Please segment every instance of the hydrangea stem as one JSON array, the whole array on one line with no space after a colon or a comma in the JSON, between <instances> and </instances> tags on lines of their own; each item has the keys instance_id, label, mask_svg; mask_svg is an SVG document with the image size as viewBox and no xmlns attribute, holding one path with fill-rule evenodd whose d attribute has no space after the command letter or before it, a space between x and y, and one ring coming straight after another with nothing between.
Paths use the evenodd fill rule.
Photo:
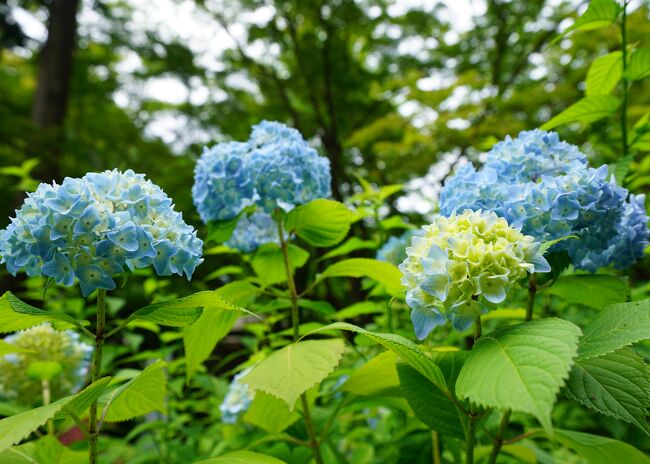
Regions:
<instances>
[{"instance_id":1,"label":"hydrangea stem","mask_svg":"<svg viewBox=\"0 0 650 464\"><path fill-rule=\"evenodd\" d=\"M537 275L533 273L529 276L528 287L528 300L527 307L526 316L525 320L528 321L532 320L533 316L533 312L535 303L535 299L537 291Z\"/></svg>"},{"instance_id":2,"label":"hydrangea stem","mask_svg":"<svg viewBox=\"0 0 650 464\"><path fill-rule=\"evenodd\" d=\"M106 290L100 289L97 292L97 316L95 338L95 347L91 369L91 382L95 382L100 378L106 322ZM98 457L98 440L99 436L98 423L98 403L96 399L91 405L89 415L89 464L96 464Z\"/></svg>"},{"instance_id":3,"label":"hydrangea stem","mask_svg":"<svg viewBox=\"0 0 650 464\"><path fill-rule=\"evenodd\" d=\"M293 276L291 262L287 243L285 239L281 219L277 219L278 229L278 234L283 257L288 286L290 294L291 306L291 320L293 331L293 339L295 343L300 339L299 327L300 323L298 301L298 294ZM313 423L306 394L301 394L301 402L303 411L303 415L309 436L309 445L312 450L314 458L317 464L323 464L323 461L320 450L320 446Z\"/></svg>"},{"instance_id":4,"label":"hydrangea stem","mask_svg":"<svg viewBox=\"0 0 650 464\"><path fill-rule=\"evenodd\" d=\"M466 438L466 457L465 464L473 464L474 460L474 450L476 442L476 433L477 423L479 419L479 414L475 407L471 406L468 415L469 417L469 421ZM482 328L480 314L476 319L473 325L474 343L476 343L482 334Z\"/></svg>"},{"instance_id":5,"label":"hydrangea stem","mask_svg":"<svg viewBox=\"0 0 650 464\"><path fill-rule=\"evenodd\" d=\"M42 389L42 397L44 406L51 404L51 391L50 384L49 380L44 379L41 381ZM54 435L55 430L54 429L54 425L52 419L47 420L47 430L49 435Z\"/></svg>"},{"instance_id":6,"label":"hydrangea stem","mask_svg":"<svg viewBox=\"0 0 650 464\"><path fill-rule=\"evenodd\" d=\"M626 28L627 16L627 7L628 1L624 0L622 7L621 33L622 63L622 77L621 81L622 89L621 124L622 140L623 157L626 157L628 153L627 118L628 98L628 90L629 84L626 76L627 64L627 32Z\"/></svg>"}]
</instances>

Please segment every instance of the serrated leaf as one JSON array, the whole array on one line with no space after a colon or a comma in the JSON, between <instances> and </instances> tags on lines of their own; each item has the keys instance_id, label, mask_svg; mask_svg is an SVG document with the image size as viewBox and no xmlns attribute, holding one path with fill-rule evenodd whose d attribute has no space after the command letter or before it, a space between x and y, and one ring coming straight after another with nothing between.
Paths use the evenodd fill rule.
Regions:
<instances>
[{"instance_id":1,"label":"serrated leaf","mask_svg":"<svg viewBox=\"0 0 650 464\"><path fill-rule=\"evenodd\" d=\"M355 370L341 388L350 393L361 396L400 396L400 383L397 371L397 355L391 351L386 351L376 356L359 368Z\"/></svg>"},{"instance_id":2,"label":"serrated leaf","mask_svg":"<svg viewBox=\"0 0 650 464\"><path fill-rule=\"evenodd\" d=\"M196 462L195 464L286 464L286 462L278 459L277 458L248 451L238 451L229 453L222 456Z\"/></svg>"},{"instance_id":3,"label":"serrated leaf","mask_svg":"<svg viewBox=\"0 0 650 464\"><path fill-rule=\"evenodd\" d=\"M363 240L357 237L352 237L336 248L323 255L323 256L318 259L322 260L340 256L346 255L354 251L365 249L377 249L377 242L370 240Z\"/></svg>"},{"instance_id":4,"label":"serrated leaf","mask_svg":"<svg viewBox=\"0 0 650 464\"><path fill-rule=\"evenodd\" d=\"M210 355L219 341L231 330L238 318L242 316L242 312L233 310L231 306L238 308L246 304L259 293L258 289L247 281L236 281L228 284L212 292L218 299L210 301L224 301L232 303L223 307L219 305L213 306L203 306L203 311L199 319L192 325L183 329L183 341L185 350L187 379L191 378L193 374Z\"/></svg>"},{"instance_id":5,"label":"serrated leaf","mask_svg":"<svg viewBox=\"0 0 650 464\"><path fill-rule=\"evenodd\" d=\"M465 434L462 419L462 415L451 400L446 397L438 388L434 388L430 381L408 364L398 362L397 369L402 393L417 417L424 423L432 429L451 437L464 440Z\"/></svg>"},{"instance_id":6,"label":"serrated leaf","mask_svg":"<svg viewBox=\"0 0 650 464\"><path fill-rule=\"evenodd\" d=\"M528 413L536 417L547 431L552 431L551 411L556 399L557 394L569 374L572 363L577 351L577 346L580 329L570 322L555 318L537 320L498 329L480 338L467 357L456 383L456 393L458 397L468 399L481 406Z\"/></svg>"},{"instance_id":7,"label":"serrated leaf","mask_svg":"<svg viewBox=\"0 0 650 464\"><path fill-rule=\"evenodd\" d=\"M296 411L290 411L286 403L279 399L262 391L255 392L255 398L244 415L242 420L249 424L256 426L269 433L276 434L282 432L291 425L300 419L300 414Z\"/></svg>"},{"instance_id":8,"label":"serrated leaf","mask_svg":"<svg viewBox=\"0 0 650 464\"><path fill-rule=\"evenodd\" d=\"M105 421L110 422L126 421L155 411L165 412L165 398L167 391L167 384L164 370L166 363L160 360L148 366L136 377L112 393L108 403L105 407L109 409L105 413Z\"/></svg>"},{"instance_id":9,"label":"serrated leaf","mask_svg":"<svg viewBox=\"0 0 650 464\"><path fill-rule=\"evenodd\" d=\"M650 338L650 300L643 300L634 302L615 304L609 306L599 313L584 331L584 334L580 341L578 356L581 360L600 356L632 344L636 342Z\"/></svg>"},{"instance_id":10,"label":"serrated leaf","mask_svg":"<svg viewBox=\"0 0 650 464\"><path fill-rule=\"evenodd\" d=\"M556 440L565 446L572 449L590 464L610 464L619 463L650 464L650 459L642 452L636 448L626 443L609 438L580 432L556 429L555 434Z\"/></svg>"},{"instance_id":11,"label":"serrated leaf","mask_svg":"<svg viewBox=\"0 0 650 464\"><path fill-rule=\"evenodd\" d=\"M64 329L78 327L80 324L77 320L64 313L59 313L43 310L30 305L22 301L10 292L6 292L0 299L0 333L7 333L27 329L45 322L51 322L57 328Z\"/></svg>"},{"instance_id":12,"label":"serrated leaf","mask_svg":"<svg viewBox=\"0 0 650 464\"><path fill-rule=\"evenodd\" d=\"M216 296L207 294L211 292L199 292L199 293L185 297L153 304L149 305L137 310L130 315L126 322L127 324L136 320L142 320L165 326L176 327L184 327L192 324L198 320L206 304L213 304L207 302L209 298L219 298ZM227 302L218 302L214 304L227 304Z\"/></svg>"},{"instance_id":13,"label":"serrated leaf","mask_svg":"<svg viewBox=\"0 0 650 464\"><path fill-rule=\"evenodd\" d=\"M596 95L585 97L567 108L540 127L544 130L549 130L564 124L574 122L581 122L586 123L593 122L613 114L620 105L621 101L616 97L608 95Z\"/></svg>"},{"instance_id":14,"label":"serrated leaf","mask_svg":"<svg viewBox=\"0 0 650 464\"><path fill-rule=\"evenodd\" d=\"M354 277L356 278L367 277L382 283L390 294L396 294L403 290L400 282L402 275L398 268L391 263L365 258L351 258L346 260L338 261L330 266L319 276L319 280L335 277Z\"/></svg>"},{"instance_id":15,"label":"serrated leaf","mask_svg":"<svg viewBox=\"0 0 650 464\"><path fill-rule=\"evenodd\" d=\"M640 80L650 75L650 48L638 48L632 53L626 72L626 77L631 80Z\"/></svg>"},{"instance_id":16,"label":"serrated leaf","mask_svg":"<svg viewBox=\"0 0 650 464\"><path fill-rule=\"evenodd\" d=\"M610 304L624 302L629 298L629 285L627 279L615 276L594 274L592 275L572 275L560 277L548 291L553 294L559 296L567 302L574 304L580 304L597 309L601 309Z\"/></svg>"},{"instance_id":17,"label":"serrated leaf","mask_svg":"<svg viewBox=\"0 0 650 464\"><path fill-rule=\"evenodd\" d=\"M587 9L581 16L577 18L573 25L569 27L560 35L553 40L552 44L557 42L574 30L591 30L607 26L613 23L617 20L618 16L622 10L620 5L614 0L592 0Z\"/></svg>"},{"instance_id":18,"label":"serrated leaf","mask_svg":"<svg viewBox=\"0 0 650 464\"><path fill-rule=\"evenodd\" d=\"M49 405L43 406L0 420L0 452L2 452L11 446L18 443L47 422L54 417L53 416L73 400L74 396L68 396Z\"/></svg>"},{"instance_id":19,"label":"serrated leaf","mask_svg":"<svg viewBox=\"0 0 650 464\"><path fill-rule=\"evenodd\" d=\"M641 357L628 348L624 348L598 357L582 360L577 360L572 369L565 391L569 397L589 408L635 425L650 436L650 427L647 422L646 417L648 413L645 401L650 391L650 383L647 366Z\"/></svg>"},{"instance_id":20,"label":"serrated leaf","mask_svg":"<svg viewBox=\"0 0 650 464\"><path fill-rule=\"evenodd\" d=\"M251 264L255 272L267 286L287 281L283 252L279 245L272 243L268 243L259 247L251 260ZM297 269L305 265L310 254L305 250L293 244L288 244L288 252L293 273Z\"/></svg>"},{"instance_id":21,"label":"serrated leaf","mask_svg":"<svg viewBox=\"0 0 650 464\"><path fill-rule=\"evenodd\" d=\"M285 228L290 233L294 233L311 245L318 247L327 247L335 245L343 240L348 233L351 223L355 221L356 215L343 204L332 200L316 199L304 205L298 206L285 216Z\"/></svg>"},{"instance_id":22,"label":"serrated leaf","mask_svg":"<svg viewBox=\"0 0 650 464\"><path fill-rule=\"evenodd\" d=\"M422 351L419 346L404 337L394 334L375 333L349 323L341 322L336 322L314 330L306 334L306 336L320 332L331 330L344 330L349 331L363 335L378 343L398 355L407 362L436 386L444 392L449 392L444 376L437 364Z\"/></svg>"},{"instance_id":23,"label":"serrated leaf","mask_svg":"<svg viewBox=\"0 0 650 464\"><path fill-rule=\"evenodd\" d=\"M90 385L75 395L69 403L65 405L66 406L56 413L55 418L61 418L72 415L81 418L86 411L90 408L91 404L101 396L109 385L113 377L103 377Z\"/></svg>"},{"instance_id":24,"label":"serrated leaf","mask_svg":"<svg viewBox=\"0 0 650 464\"><path fill-rule=\"evenodd\" d=\"M294 408L296 400L310 388L318 384L328 376L338 364L345 348L345 342L340 339L330 339L328 340L311 340L294 343L274 352L254 367L251 372L241 379L241 383L247 383L252 390L260 390L272 395L286 402L290 410Z\"/></svg>"},{"instance_id":25,"label":"serrated leaf","mask_svg":"<svg viewBox=\"0 0 650 464\"><path fill-rule=\"evenodd\" d=\"M616 51L596 58L592 63L587 74L586 81L586 90L585 92L587 96L600 95L608 95L616 86L620 80L622 75L622 51Z\"/></svg>"}]
</instances>

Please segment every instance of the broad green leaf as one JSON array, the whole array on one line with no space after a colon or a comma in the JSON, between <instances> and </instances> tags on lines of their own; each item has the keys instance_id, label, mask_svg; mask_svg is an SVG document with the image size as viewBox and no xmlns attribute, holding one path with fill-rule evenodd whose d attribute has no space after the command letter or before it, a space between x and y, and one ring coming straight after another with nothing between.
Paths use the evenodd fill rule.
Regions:
<instances>
[{"instance_id":1,"label":"broad green leaf","mask_svg":"<svg viewBox=\"0 0 650 464\"><path fill-rule=\"evenodd\" d=\"M229 453L222 456L196 462L195 464L287 464L283 461L273 457L248 451L237 451L235 452Z\"/></svg>"},{"instance_id":2,"label":"broad green leaf","mask_svg":"<svg viewBox=\"0 0 650 464\"><path fill-rule=\"evenodd\" d=\"M228 284L211 293L218 298L207 299L214 304L204 306L200 318L192 325L183 329L183 338L186 360L187 379L191 378L193 374L210 355L219 341L229 332L239 317L243 314L241 310L232 309L246 304L259 293L258 289L248 282L244 281L237 281ZM224 305L220 305L221 301L231 303Z\"/></svg>"},{"instance_id":3,"label":"broad green leaf","mask_svg":"<svg viewBox=\"0 0 650 464\"><path fill-rule=\"evenodd\" d=\"M632 53L626 72L626 77L631 80L640 80L650 75L650 48L638 48Z\"/></svg>"},{"instance_id":4,"label":"broad green leaf","mask_svg":"<svg viewBox=\"0 0 650 464\"><path fill-rule=\"evenodd\" d=\"M598 357L582 360L577 360L572 369L565 391L569 397L589 408L609 416L634 424L650 435L650 427L645 419L648 414L646 400L650 391L650 382L648 369L643 359L628 348L624 348Z\"/></svg>"},{"instance_id":5,"label":"broad green leaf","mask_svg":"<svg viewBox=\"0 0 650 464\"><path fill-rule=\"evenodd\" d=\"M286 230L290 233L294 233L311 245L318 247L327 247L335 245L343 240L348 233L351 223L356 220L356 215L343 204L332 200L316 199L304 205L297 207L287 214L285 221Z\"/></svg>"},{"instance_id":6,"label":"broad green leaf","mask_svg":"<svg viewBox=\"0 0 650 464\"><path fill-rule=\"evenodd\" d=\"M34 457L35 449L35 442L27 442L26 444L11 447L1 452L0 453L0 462L4 464L38 464Z\"/></svg>"},{"instance_id":7,"label":"broad green leaf","mask_svg":"<svg viewBox=\"0 0 650 464\"><path fill-rule=\"evenodd\" d=\"M399 184L392 184L390 185L386 185L381 187L378 192L378 198L383 201L389 197L403 190L405 185Z\"/></svg>"},{"instance_id":8,"label":"broad green leaf","mask_svg":"<svg viewBox=\"0 0 650 464\"><path fill-rule=\"evenodd\" d=\"M386 230L397 229L405 229L403 230L417 229L414 225L404 221L404 218L400 215L394 215L380 221L380 225L382 229Z\"/></svg>"},{"instance_id":9,"label":"broad green leaf","mask_svg":"<svg viewBox=\"0 0 650 464\"><path fill-rule=\"evenodd\" d=\"M380 313L385 312L387 303L385 302L380 303L375 301L368 300L364 301L358 302L344 308L332 315L332 318L338 320L351 319L363 315Z\"/></svg>"},{"instance_id":10,"label":"broad green leaf","mask_svg":"<svg viewBox=\"0 0 650 464\"><path fill-rule=\"evenodd\" d=\"M609 25L613 23L617 20L618 16L622 10L620 5L614 0L592 0L587 9L581 16L577 18L573 25L569 27L559 36L554 39L552 43L555 43L574 30L591 30L601 28Z\"/></svg>"},{"instance_id":11,"label":"broad green leaf","mask_svg":"<svg viewBox=\"0 0 650 464\"><path fill-rule=\"evenodd\" d=\"M287 281L283 252L279 245L272 243L268 243L259 247L252 259L251 264L255 272L267 286ZM293 244L288 244L288 251L289 257L291 264L292 272L305 265L309 257L309 253L303 249Z\"/></svg>"},{"instance_id":12,"label":"broad green leaf","mask_svg":"<svg viewBox=\"0 0 650 464\"><path fill-rule=\"evenodd\" d=\"M363 335L378 343L399 356L417 370L436 386L444 392L448 392L448 388L446 384L444 375L436 363L421 350L419 346L404 337L394 334L375 333L349 323L341 322L336 322L312 331L306 335L332 330L344 330L349 331Z\"/></svg>"},{"instance_id":13,"label":"broad green leaf","mask_svg":"<svg viewBox=\"0 0 650 464\"><path fill-rule=\"evenodd\" d=\"M167 384L164 369L167 364L163 361L157 361L146 368L136 377L119 388L112 393L106 406L105 417L106 422L116 422L125 421L156 411L165 412L165 398L167 391Z\"/></svg>"},{"instance_id":14,"label":"broad green leaf","mask_svg":"<svg viewBox=\"0 0 650 464\"><path fill-rule=\"evenodd\" d=\"M110 377L103 377L90 385L75 395L70 402L65 405L66 406L56 413L55 418L61 418L72 415L81 418L85 412L89 409L93 401L97 400L104 392L109 385L112 378Z\"/></svg>"},{"instance_id":15,"label":"broad green leaf","mask_svg":"<svg viewBox=\"0 0 650 464\"><path fill-rule=\"evenodd\" d=\"M268 357L255 366L240 382L248 384L252 390L261 390L286 402L292 411L298 398L310 388L318 384L328 376L338 364L345 348L344 340L338 339L329 339L327 340L311 340L294 343L274 352Z\"/></svg>"},{"instance_id":16,"label":"broad green leaf","mask_svg":"<svg viewBox=\"0 0 650 464\"><path fill-rule=\"evenodd\" d=\"M74 451L62 445L59 440L52 436L45 436L37 441L33 450L33 456L36 462L46 464L87 464L88 460L88 451Z\"/></svg>"},{"instance_id":17,"label":"broad green leaf","mask_svg":"<svg viewBox=\"0 0 650 464\"><path fill-rule=\"evenodd\" d=\"M474 346L467 357L456 383L456 394L461 398L466 398L479 405L504 410L508 409L531 414L536 417L547 431L552 430L551 419L551 411L559 391L568 375L576 353L580 329L570 322L555 318L537 320L498 329L481 337Z\"/></svg>"},{"instance_id":18,"label":"broad green leaf","mask_svg":"<svg viewBox=\"0 0 650 464\"><path fill-rule=\"evenodd\" d=\"M600 356L622 348L636 342L650 338L650 300L643 300L634 302L615 304L609 306L598 314L585 330L579 346L578 355L581 360Z\"/></svg>"},{"instance_id":19,"label":"broad green leaf","mask_svg":"<svg viewBox=\"0 0 650 464\"><path fill-rule=\"evenodd\" d=\"M78 327L80 323L67 314L45 311L25 303L10 292L6 292L0 299L0 333L7 333L27 329L46 322L51 322L58 328L65 329L74 327Z\"/></svg>"},{"instance_id":20,"label":"broad green leaf","mask_svg":"<svg viewBox=\"0 0 650 464\"><path fill-rule=\"evenodd\" d=\"M27 353L31 352L31 351L14 345L6 342L4 340L0 340L0 356L3 356L7 354L16 353Z\"/></svg>"},{"instance_id":21,"label":"broad green leaf","mask_svg":"<svg viewBox=\"0 0 650 464\"><path fill-rule=\"evenodd\" d=\"M207 224L208 233L207 234L206 242L221 243L228 241L232 235L241 217L246 212L242 212L232 219L220 221L212 221Z\"/></svg>"},{"instance_id":22,"label":"broad green leaf","mask_svg":"<svg viewBox=\"0 0 650 464\"><path fill-rule=\"evenodd\" d=\"M650 459L642 452L636 448L626 443L609 438L580 432L557 429L555 431L555 439L563 445L573 450L590 464L629 464L650 464Z\"/></svg>"},{"instance_id":23,"label":"broad green leaf","mask_svg":"<svg viewBox=\"0 0 650 464\"><path fill-rule=\"evenodd\" d=\"M397 355L391 351L386 351L376 356L359 368L354 371L343 385L342 389L353 394L361 396L399 396L400 392L399 388L400 384L397 372Z\"/></svg>"},{"instance_id":24,"label":"broad green leaf","mask_svg":"<svg viewBox=\"0 0 650 464\"><path fill-rule=\"evenodd\" d=\"M184 327L192 324L200 318L204 307L227 306L232 309L236 309L233 305L222 299L213 292L205 291L185 297L153 304L149 305L137 310L127 319L127 323L136 320L142 320L152 322L160 325L174 327Z\"/></svg>"},{"instance_id":25,"label":"broad green leaf","mask_svg":"<svg viewBox=\"0 0 650 464\"><path fill-rule=\"evenodd\" d=\"M614 276L594 274L595 275L587 274L584 275L572 275L560 277L548 291L553 294L559 296L569 303L576 304L580 304L597 309L601 309L610 304L628 301L629 293L628 279Z\"/></svg>"},{"instance_id":26,"label":"broad green leaf","mask_svg":"<svg viewBox=\"0 0 650 464\"><path fill-rule=\"evenodd\" d=\"M49 405L43 406L0 420L0 452L2 452L11 446L18 443L40 427L44 425L47 421L53 418L55 414L61 410L69 403L73 400L74 396L68 396Z\"/></svg>"},{"instance_id":27,"label":"broad green leaf","mask_svg":"<svg viewBox=\"0 0 650 464\"><path fill-rule=\"evenodd\" d=\"M586 90L585 92L587 96L600 95L609 95L621 79L622 71L622 51L616 51L596 58L592 63L587 74L586 81Z\"/></svg>"},{"instance_id":28,"label":"broad green leaf","mask_svg":"<svg viewBox=\"0 0 650 464\"><path fill-rule=\"evenodd\" d=\"M254 399L249 408L243 416L243 421L260 428L269 433L276 434L282 432L291 425L300 419L300 414L296 411L290 411L286 403L279 399L262 391L256 391Z\"/></svg>"},{"instance_id":29,"label":"broad green leaf","mask_svg":"<svg viewBox=\"0 0 650 464\"><path fill-rule=\"evenodd\" d=\"M634 154L630 154L625 157L618 160L618 162L609 165L609 176L613 175L617 184L620 185L624 185L625 180L629 172L631 166L634 160L635 156Z\"/></svg>"},{"instance_id":30,"label":"broad green leaf","mask_svg":"<svg viewBox=\"0 0 650 464\"><path fill-rule=\"evenodd\" d=\"M370 240L363 240L357 237L351 237L339 246L320 257L319 260L322 260L340 256L346 255L354 251L365 249L377 249L377 242Z\"/></svg>"},{"instance_id":31,"label":"broad green leaf","mask_svg":"<svg viewBox=\"0 0 650 464\"><path fill-rule=\"evenodd\" d=\"M385 285L387 291L391 294L398 293L403 289L400 282L402 275L398 268L394 265L390 263L366 258L351 258L346 260L338 261L330 266L319 276L319 280L335 277L354 277L356 278L367 277L377 281Z\"/></svg>"},{"instance_id":32,"label":"broad green leaf","mask_svg":"<svg viewBox=\"0 0 650 464\"><path fill-rule=\"evenodd\" d=\"M63 371L63 367L60 362L52 361L33 361L29 366L27 370L27 375L33 379L42 380L48 381L59 375Z\"/></svg>"},{"instance_id":33,"label":"broad green leaf","mask_svg":"<svg viewBox=\"0 0 650 464\"><path fill-rule=\"evenodd\" d=\"M430 381L408 364L398 362L397 369L402 393L417 417L430 428L448 436L462 440L466 437L460 413L452 401L443 394L438 388L434 388Z\"/></svg>"},{"instance_id":34,"label":"broad green leaf","mask_svg":"<svg viewBox=\"0 0 650 464\"><path fill-rule=\"evenodd\" d=\"M573 122L582 122L584 123L593 122L613 114L620 105L621 101L616 97L608 95L596 95L585 97L567 108L540 127L544 130L549 130L561 125Z\"/></svg>"},{"instance_id":35,"label":"broad green leaf","mask_svg":"<svg viewBox=\"0 0 650 464\"><path fill-rule=\"evenodd\" d=\"M503 446L501 452L513 456L520 462L526 464L537 464L538 461L534 450L524 445L511 444ZM489 456L492 450L492 446L477 446L475 449L475 458L477 462Z\"/></svg>"}]
</instances>

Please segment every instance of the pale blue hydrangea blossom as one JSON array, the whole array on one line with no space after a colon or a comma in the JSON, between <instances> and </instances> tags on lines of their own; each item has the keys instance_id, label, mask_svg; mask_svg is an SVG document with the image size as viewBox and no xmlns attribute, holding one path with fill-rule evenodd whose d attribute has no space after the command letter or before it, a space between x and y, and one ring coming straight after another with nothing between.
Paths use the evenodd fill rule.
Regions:
<instances>
[{"instance_id":1,"label":"pale blue hydrangea blossom","mask_svg":"<svg viewBox=\"0 0 650 464\"><path fill-rule=\"evenodd\" d=\"M516 139L507 138L494 146L487 156L486 162L479 171L470 164L464 165L447 181L440 194L440 210L444 216L467 209L492 211L508 220L509 224L543 242L575 234L579 239L565 240L555 245L553 251L566 250L576 267L593 271L600 267L611 265L624 269L641 257L649 236L645 211L643 207L644 196L628 196L628 191L607 179L607 167L590 168L586 157L577 147L559 140L557 133L535 130L520 133Z\"/></svg>"},{"instance_id":2,"label":"pale blue hydrangea blossom","mask_svg":"<svg viewBox=\"0 0 650 464\"><path fill-rule=\"evenodd\" d=\"M325 198L331 195L331 179L329 159L321 156L306 142L298 131L278 122L263 121L252 128L249 141L222 143L204 151L195 168L195 182L192 190L194 203L204 223L233 219L248 206L256 206L256 211L251 218L243 218L228 245L247 252L254 250L261 244L276 241L277 231L267 220L274 209L280 207L286 211L318 198Z\"/></svg>"},{"instance_id":3,"label":"pale blue hydrangea blossom","mask_svg":"<svg viewBox=\"0 0 650 464\"><path fill-rule=\"evenodd\" d=\"M62 184L40 184L35 193L30 193L8 227L0 232L0 253L7 269L14 275L22 269L30 276L46 276L63 285L70 286L78 279L82 294L87 296L97 289L113 290L116 286L113 277L128 270L153 266L158 275L185 274L189 280L201 259L203 242L197 238L194 228L184 223L182 214L175 211L171 199L155 184L130 170L123 172L114 170L100 173L89 173L81 178L65 178Z\"/></svg>"},{"instance_id":4,"label":"pale blue hydrangea blossom","mask_svg":"<svg viewBox=\"0 0 650 464\"><path fill-rule=\"evenodd\" d=\"M402 263L406 257L406 249L409 245L413 236L416 234L416 230L408 230L399 236L393 236L388 239L376 253L376 259L382 261L388 262L395 265L398 265Z\"/></svg>"},{"instance_id":5,"label":"pale blue hydrangea blossom","mask_svg":"<svg viewBox=\"0 0 650 464\"><path fill-rule=\"evenodd\" d=\"M254 398L254 393L247 384L240 382L240 379L244 377L250 372L252 368L247 368L234 376L227 393L219 408L222 414L222 422L230 424L236 423L240 414L248 409Z\"/></svg>"}]
</instances>

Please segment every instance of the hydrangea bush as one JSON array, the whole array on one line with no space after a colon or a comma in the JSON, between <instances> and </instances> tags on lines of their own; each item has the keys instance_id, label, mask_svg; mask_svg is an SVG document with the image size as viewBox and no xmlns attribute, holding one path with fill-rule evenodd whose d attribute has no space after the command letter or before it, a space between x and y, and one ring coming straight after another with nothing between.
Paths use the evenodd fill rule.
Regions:
<instances>
[{"instance_id":1,"label":"hydrangea bush","mask_svg":"<svg viewBox=\"0 0 650 464\"><path fill-rule=\"evenodd\" d=\"M251 367L240 372L234 376L222 403L220 404L219 409L222 415L222 422L232 424L236 423L239 416L249 408L254 398L255 394L250 389L246 383L240 381L251 371Z\"/></svg>"},{"instance_id":2,"label":"hydrangea bush","mask_svg":"<svg viewBox=\"0 0 650 464\"><path fill-rule=\"evenodd\" d=\"M80 341L80 337L76 332L69 330L62 331L54 330L48 322L3 338L5 342L17 348L17 352L4 355L0 359L0 397L6 400L15 400L24 405L32 405L42 401L42 387L41 380L30 375L30 368L34 363L43 362L57 363L60 367L60 372L50 380L50 390L53 397L58 398L75 393L81 389L87 379L93 348L89 345Z\"/></svg>"},{"instance_id":3,"label":"hydrangea bush","mask_svg":"<svg viewBox=\"0 0 650 464\"><path fill-rule=\"evenodd\" d=\"M643 207L644 195L630 195L628 191L615 183L614 179L608 180L607 165L596 169L589 167L587 157L576 147L560 140L556 133L534 130L520 133L516 139L509 138L497 144L488 152L485 164L478 170L471 164L463 165L445 184L440 195L440 211L444 216L467 209L491 211L504 218L514 227L542 242L573 235L579 239L563 241L554 245L553 251L567 251L575 267L592 271L610 264L623 270L642 256L650 234L647 226L648 218Z\"/></svg>"},{"instance_id":4,"label":"hydrangea bush","mask_svg":"<svg viewBox=\"0 0 650 464\"><path fill-rule=\"evenodd\" d=\"M175 211L171 199L156 185L130 170L123 172L115 170L99 173L89 173L81 178L67 178L60 184L40 184L35 193L30 193L8 227L0 232L0 255L8 270L14 275L22 269L30 276L42 275L53 279L56 283L71 286L77 278L83 295L87 296L97 289L111 290L115 288L114 276L129 270L153 266L158 275L185 274L189 280L201 260L203 241L197 238L194 228L185 223L181 213Z\"/></svg>"},{"instance_id":5,"label":"hydrangea bush","mask_svg":"<svg viewBox=\"0 0 650 464\"><path fill-rule=\"evenodd\" d=\"M411 317L417 338L423 339L437 326L451 320L454 327L459 330L466 330L486 308L485 302L496 304L504 301L510 288L529 273L550 271L550 267L540 252L540 243L516 229L509 226L506 220L491 212L465 210L462 214L453 214L449 217L437 216L432 224L423 227L421 233L412 238L411 246L406 249L407 257L399 267L404 276L401 283L407 287L406 302L412 308Z\"/></svg>"}]
</instances>

